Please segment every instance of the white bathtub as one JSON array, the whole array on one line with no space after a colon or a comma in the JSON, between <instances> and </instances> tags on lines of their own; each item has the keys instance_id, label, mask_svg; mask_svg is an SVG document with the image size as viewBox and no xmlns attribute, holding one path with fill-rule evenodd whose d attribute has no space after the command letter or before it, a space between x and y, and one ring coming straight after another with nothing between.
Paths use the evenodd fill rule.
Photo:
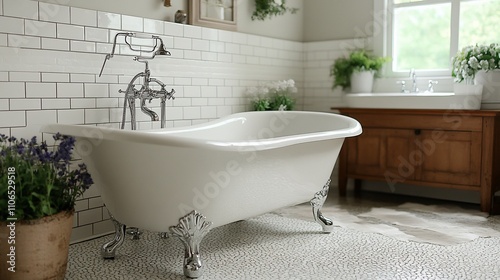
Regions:
<instances>
[{"instance_id":1,"label":"white bathtub","mask_svg":"<svg viewBox=\"0 0 500 280\"><path fill-rule=\"evenodd\" d=\"M158 232L169 232L178 237L172 230L176 226L190 223L201 231L208 231L209 222L215 227L242 220L285 207L309 201L315 196L321 200L327 198L324 187L329 178L345 137L361 134L361 126L356 120L336 114L292 111L275 112L250 112L235 114L210 122L189 127L138 131L110 129L86 126L54 124L45 126L41 131L51 133L60 133L77 137L77 150L87 165L96 185L100 189L103 200L110 213L121 224ZM197 273L192 274L186 273L190 277L199 277ZM117 225L117 240L121 234Z\"/></svg>"}]
</instances>

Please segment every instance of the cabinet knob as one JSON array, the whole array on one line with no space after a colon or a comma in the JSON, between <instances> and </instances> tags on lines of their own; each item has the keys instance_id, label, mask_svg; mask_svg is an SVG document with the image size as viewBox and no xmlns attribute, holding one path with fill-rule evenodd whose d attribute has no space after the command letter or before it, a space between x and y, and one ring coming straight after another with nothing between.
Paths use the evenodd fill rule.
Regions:
<instances>
[{"instance_id":1,"label":"cabinet knob","mask_svg":"<svg viewBox=\"0 0 500 280\"><path fill-rule=\"evenodd\" d=\"M414 131L415 135L420 135L421 133L421 129L415 129Z\"/></svg>"}]
</instances>

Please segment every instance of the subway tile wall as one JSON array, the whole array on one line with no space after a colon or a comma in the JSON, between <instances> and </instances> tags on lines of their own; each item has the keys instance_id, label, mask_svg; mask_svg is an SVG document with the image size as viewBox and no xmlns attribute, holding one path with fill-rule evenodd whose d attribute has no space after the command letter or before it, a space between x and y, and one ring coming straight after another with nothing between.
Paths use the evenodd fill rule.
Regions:
<instances>
[{"instance_id":1,"label":"subway tile wall","mask_svg":"<svg viewBox=\"0 0 500 280\"><path fill-rule=\"evenodd\" d=\"M167 101L167 127L183 126L201 123L233 113L249 110L250 97L246 93L246 88L265 81L294 79L299 89L297 95L298 109L329 111L331 106L342 101L340 92L331 90L331 80L329 76L329 65L335 56L340 54L344 42L308 43L297 42L194 26L184 25L131 16L77 8L28 0L0 0L0 133L19 137L30 138L35 135L50 142L51 136L39 133L40 126L50 123L79 124L106 126L118 128L121 120L123 97L119 90L124 89L135 74L144 70L144 64L133 61L134 54L123 43L117 46L116 55L106 63L102 77L98 76L106 53L110 53L115 33L123 31L143 32L160 36L171 53L171 57L158 57L148 63L153 76L176 90L176 99ZM77 202L72 240L77 241L112 232L113 228L97 188L93 187ZM152 122L143 114L138 112L138 129L159 128L159 122ZM153 101L151 108L159 112L159 101ZM141 45L147 45L147 40L134 41Z\"/></svg>"}]
</instances>

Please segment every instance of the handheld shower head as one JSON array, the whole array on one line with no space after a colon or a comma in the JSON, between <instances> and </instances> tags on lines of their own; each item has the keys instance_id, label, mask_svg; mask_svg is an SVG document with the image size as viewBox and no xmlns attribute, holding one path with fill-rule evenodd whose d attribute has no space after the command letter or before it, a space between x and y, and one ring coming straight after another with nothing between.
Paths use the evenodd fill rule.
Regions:
<instances>
[{"instance_id":1,"label":"handheld shower head","mask_svg":"<svg viewBox=\"0 0 500 280\"><path fill-rule=\"evenodd\" d=\"M171 56L171 54L165 47L163 41L162 42L160 38L160 44L157 50L154 52L153 57L157 55L164 55Z\"/></svg>"}]
</instances>

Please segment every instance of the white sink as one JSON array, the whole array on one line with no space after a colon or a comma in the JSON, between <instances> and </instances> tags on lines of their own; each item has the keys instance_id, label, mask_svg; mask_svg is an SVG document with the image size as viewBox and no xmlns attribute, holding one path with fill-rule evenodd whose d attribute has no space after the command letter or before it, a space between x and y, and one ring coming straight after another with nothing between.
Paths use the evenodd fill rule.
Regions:
<instances>
[{"instance_id":1,"label":"white sink","mask_svg":"<svg viewBox=\"0 0 500 280\"><path fill-rule=\"evenodd\" d=\"M376 108L399 109L449 109L476 110L481 108L481 93L475 94L458 94L451 92L425 92L423 93L353 93L345 94L344 100L345 100L347 107L356 108Z\"/></svg>"}]
</instances>

